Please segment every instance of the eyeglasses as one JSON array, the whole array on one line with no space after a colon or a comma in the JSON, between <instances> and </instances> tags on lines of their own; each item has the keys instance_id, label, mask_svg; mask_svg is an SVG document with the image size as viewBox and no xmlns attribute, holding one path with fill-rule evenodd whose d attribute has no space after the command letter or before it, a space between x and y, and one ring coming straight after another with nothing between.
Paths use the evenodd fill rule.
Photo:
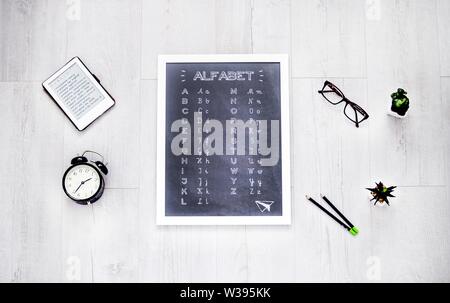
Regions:
<instances>
[{"instance_id":1,"label":"eyeglasses","mask_svg":"<svg viewBox=\"0 0 450 303\"><path fill-rule=\"evenodd\" d=\"M345 106L343 111L346 117L355 124L357 128L361 122L369 118L369 116L365 110L355 103L346 98L339 88L329 81L325 81L322 90L318 91L327 101L334 105L341 104L339 103L345 102Z\"/></svg>"}]
</instances>

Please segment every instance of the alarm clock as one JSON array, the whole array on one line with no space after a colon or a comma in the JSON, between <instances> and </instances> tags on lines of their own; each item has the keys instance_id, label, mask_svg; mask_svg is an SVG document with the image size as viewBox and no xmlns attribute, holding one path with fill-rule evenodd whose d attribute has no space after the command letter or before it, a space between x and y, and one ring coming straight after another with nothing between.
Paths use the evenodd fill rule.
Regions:
<instances>
[{"instance_id":1,"label":"alarm clock","mask_svg":"<svg viewBox=\"0 0 450 303\"><path fill-rule=\"evenodd\" d=\"M76 157L71 160L71 165L65 172L62 179L63 190L68 197L79 204L85 205L93 203L100 199L104 192L105 184L104 176L108 175L108 170L106 166L103 162L103 156L96 152L92 151L85 151L82 155ZM90 160L84 155L90 153L98 155L102 158L102 161L94 161Z\"/></svg>"}]
</instances>

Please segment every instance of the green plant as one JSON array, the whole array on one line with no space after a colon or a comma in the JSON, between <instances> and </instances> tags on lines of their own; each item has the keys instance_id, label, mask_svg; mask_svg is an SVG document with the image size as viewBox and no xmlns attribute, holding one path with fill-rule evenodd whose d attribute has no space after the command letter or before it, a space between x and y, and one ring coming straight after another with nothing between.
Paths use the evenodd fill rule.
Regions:
<instances>
[{"instance_id":1,"label":"green plant","mask_svg":"<svg viewBox=\"0 0 450 303\"><path fill-rule=\"evenodd\" d=\"M401 116L404 116L409 108L409 101L408 97L406 97L407 92L403 89L398 87L397 91L391 94L392 102L391 106L391 110Z\"/></svg>"},{"instance_id":2,"label":"green plant","mask_svg":"<svg viewBox=\"0 0 450 303\"><path fill-rule=\"evenodd\" d=\"M382 203L386 202L387 205L391 205L389 203L388 197L395 197L392 193L396 186L393 186L387 187L380 181L379 183L375 183L377 187L371 188L365 188L370 191L373 197L371 201L375 200L374 206L378 202Z\"/></svg>"}]
</instances>

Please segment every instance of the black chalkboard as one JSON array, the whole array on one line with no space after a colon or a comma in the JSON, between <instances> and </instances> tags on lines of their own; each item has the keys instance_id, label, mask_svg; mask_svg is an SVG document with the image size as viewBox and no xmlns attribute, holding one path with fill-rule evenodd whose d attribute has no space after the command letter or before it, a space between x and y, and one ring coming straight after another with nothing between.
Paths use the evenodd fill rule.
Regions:
<instances>
[{"instance_id":1,"label":"black chalkboard","mask_svg":"<svg viewBox=\"0 0 450 303\"><path fill-rule=\"evenodd\" d=\"M211 217L234 216L252 217L257 216L283 216L282 140L281 82L280 62L231 62L169 62L165 64L165 137L164 212L166 217L207 216Z\"/></svg>"}]
</instances>

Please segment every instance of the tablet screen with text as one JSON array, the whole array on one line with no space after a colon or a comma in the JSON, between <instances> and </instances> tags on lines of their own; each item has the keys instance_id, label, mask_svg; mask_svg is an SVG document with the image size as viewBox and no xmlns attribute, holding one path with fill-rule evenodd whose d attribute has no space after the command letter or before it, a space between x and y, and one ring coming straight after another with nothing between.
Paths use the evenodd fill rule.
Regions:
<instances>
[{"instance_id":1,"label":"tablet screen with text","mask_svg":"<svg viewBox=\"0 0 450 303\"><path fill-rule=\"evenodd\" d=\"M114 101L111 97L84 65L80 59L76 57L71 60L62 68L43 83L45 89L74 124L79 131L84 129L107 110L114 105Z\"/></svg>"}]
</instances>

